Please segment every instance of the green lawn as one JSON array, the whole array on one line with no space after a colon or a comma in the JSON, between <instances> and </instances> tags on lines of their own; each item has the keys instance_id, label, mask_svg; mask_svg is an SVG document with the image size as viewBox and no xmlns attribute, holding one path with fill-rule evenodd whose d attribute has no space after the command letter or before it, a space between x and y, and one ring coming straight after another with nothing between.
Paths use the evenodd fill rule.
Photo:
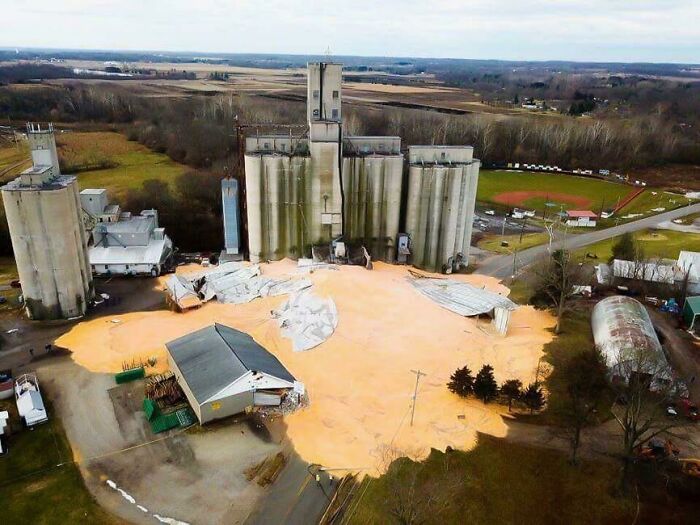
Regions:
<instances>
[{"instance_id":1,"label":"green lawn","mask_svg":"<svg viewBox=\"0 0 700 525\"><path fill-rule=\"evenodd\" d=\"M142 145L128 140L124 135L113 132L75 132L57 135L57 143L62 164L69 168L66 172L77 171L80 188L107 188L111 198L118 201L123 198L128 190L139 188L146 179L157 179L173 183L176 177L188 170L186 166L176 163L164 154L156 153ZM98 165L111 166L103 169L88 169Z\"/></svg>"},{"instance_id":2,"label":"green lawn","mask_svg":"<svg viewBox=\"0 0 700 525\"><path fill-rule=\"evenodd\" d=\"M80 188L106 188L113 200L121 200L129 189L139 188L146 179L157 179L172 183L178 175L188 171L188 167L173 161L166 155L154 152L139 143L130 141L122 134L114 132L69 132L55 135L63 173L77 174ZM0 149L0 175L6 168L26 158L27 162L5 174L0 182L5 182L17 176L20 171L31 164L26 142L18 149L12 145L6 145Z\"/></svg>"},{"instance_id":3,"label":"green lawn","mask_svg":"<svg viewBox=\"0 0 700 525\"><path fill-rule=\"evenodd\" d=\"M357 492L358 496L347 506L350 510L343 523L359 524L380 523L438 523L442 525L469 523L474 524L513 523L541 524L548 523L632 523L636 507L631 500L615 497L614 490L618 477L619 465L614 462L585 461L578 467L572 467L567 461L567 456L558 452L515 444L481 434L478 446L469 452L455 451L445 453L434 450L424 462L416 463L404 457L394 462L386 474L376 479L367 477ZM410 515L415 519L402 521L399 514Z\"/></svg>"},{"instance_id":4,"label":"green lawn","mask_svg":"<svg viewBox=\"0 0 700 525\"><path fill-rule=\"evenodd\" d=\"M621 210L613 218L606 220L611 225L624 216L634 214L639 214L646 216L672 210L688 204L688 200L682 196L677 194L671 194L660 189L647 189ZM637 219L642 217L634 217L627 219L622 219L620 222ZM652 211L656 209L660 211Z\"/></svg>"},{"instance_id":5,"label":"green lawn","mask_svg":"<svg viewBox=\"0 0 700 525\"><path fill-rule=\"evenodd\" d=\"M28 149L26 143L22 142L17 145L13 143L7 143L0 147L0 182L3 184L17 177L21 171L31 165Z\"/></svg>"},{"instance_id":6,"label":"green lawn","mask_svg":"<svg viewBox=\"0 0 700 525\"><path fill-rule=\"evenodd\" d=\"M643 230L635 234L635 238L639 243L646 258L662 258L677 259L681 250L692 251L700 251L700 234L679 232L668 230ZM612 247L620 237L616 237L587 246L575 252L578 256L584 256L588 253L595 253L600 261L607 262L612 254Z\"/></svg>"},{"instance_id":7,"label":"green lawn","mask_svg":"<svg viewBox=\"0 0 700 525\"><path fill-rule=\"evenodd\" d=\"M515 250L519 251L549 242L549 235L545 232L524 234L522 237L522 242L519 234L507 235L503 236L497 235L488 235L477 243L478 248L494 252L506 254L511 253ZM505 240L509 243L508 247L501 246L501 242Z\"/></svg>"},{"instance_id":8,"label":"green lawn","mask_svg":"<svg viewBox=\"0 0 700 525\"><path fill-rule=\"evenodd\" d=\"M20 428L14 404L6 401L0 401L0 410L10 410L15 429L9 440L9 454L0 458L0 500L2 504L0 523L29 523L44 524L65 523L116 524L121 522L101 509L87 490L77 466L71 462L72 456L69 445L59 421L47 403L47 410L52 416L49 422L38 426L33 430Z\"/></svg>"},{"instance_id":9,"label":"green lawn","mask_svg":"<svg viewBox=\"0 0 700 525\"><path fill-rule=\"evenodd\" d=\"M0 296L5 298L6 302L4 304L0 304L0 310L14 309L19 306L18 298L21 293L21 290L17 288L11 288L10 283L14 280L18 279L18 276L15 262L12 257L0 257ZM0 220L4 220L4 215L0 213Z\"/></svg>"},{"instance_id":10,"label":"green lawn","mask_svg":"<svg viewBox=\"0 0 700 525\"><path fill-rule=\"evenodd\" d=\"M480 172L477 197L480 202L493 203L496 196L505 192L522 191L535 191L554 194L558 193L570 195L582 198L588 201L585 207L597 212L603 207L607 208L614 206L617 201L633 190L630 186L596 179L560 174L503 171L499 170L484 170ZM541 215L548 195L541 195L526 200L521 206L536 210ZM559 201L551 196L549 201L563 204L564 209L574 209L579 207ZM511 206L518 206L518 203L507 203Z\"/></svg>"}]
</instances>

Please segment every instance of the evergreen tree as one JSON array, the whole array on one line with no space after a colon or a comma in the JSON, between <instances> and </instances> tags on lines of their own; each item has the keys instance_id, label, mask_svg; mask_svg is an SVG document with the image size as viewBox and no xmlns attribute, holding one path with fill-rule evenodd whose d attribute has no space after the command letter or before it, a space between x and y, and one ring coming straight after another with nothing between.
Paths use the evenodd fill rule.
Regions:
<instances>
[{"instance_id":1,"label":"evergreen tree","mask_svg":"<svg viewBox=\"0 0 700 525\"><path fill-rule=\"evenodd\" d=\"M544 395L540 386L538 382L530 383L526 389L523 394L523 400L526 406L530 409L531 413L536 410L540 410L544 405Z\"/></svg>"},{"instance_id":2,"label":"evergreen tree","mask_svg":"<svg viewBox=\"0 0 700 525\"><path fill-rule=\"evenodd\" d=\"M637 261L639 254L639 252L637 244L632 233L626 231L612 247L612 253L610 261L612 261L616 259L630 261Z\"/></svg>"},{"instance_id":3,"label":"evergreen tree","mask_svg":"<svg viewBox=\"0 0 700 525\"><path fill-rule=\"evenodd\" d=\"M474 394L485 403L487 403L495 398L498 392L498 387L493 374L493 369L490 365L485 364L478 373L474 381L474 387L473 385Z\"/></svg>"},{"instance_id":4,"label":"evergreen tree","mask_svg":"<svg viewBox=\"0 0 700 525\"><path fill-rule=\"evenodd\" d=\"M457 369L451 376L450 381L447 386L450 391L462 397L467 397L473 393L474 379L469 368L466 366Z\"/></svg>"},{"instance_id":5,"label":"evergreen tree","mask_svg":"<svg viewBox=\"0 0 700 525\"><path fill-rule=\"evenodd\" d=\"M500 389L500 393L508 399L508 409L510 413L512 406L512 402L520 398L522 394L522 382L517 379L510 379L505 381L502 385Z\"/></svg>"}]
</instances>

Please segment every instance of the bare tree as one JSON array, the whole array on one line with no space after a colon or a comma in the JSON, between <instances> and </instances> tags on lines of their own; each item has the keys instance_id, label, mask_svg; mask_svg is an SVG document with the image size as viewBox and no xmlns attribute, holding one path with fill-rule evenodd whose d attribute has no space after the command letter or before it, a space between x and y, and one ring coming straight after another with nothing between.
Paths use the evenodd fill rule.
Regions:
<instances>
[{"instance_id":1,"label":"bare tree","mask_svg":"<svg viewBox=\"0 0 700 525\"><path fill-rule=\"evenodd\" d=\"M555 333L560 333L562 320L569 307L569 299L576 294L576 286L582 284L584 277L583 267L575 259L571 253L565 250L556 250L551 255L547 255L532 267L532 272L535 277L535 295L543 299L554 307L556 311L557 321L555 328Z\"/></svg>"},{"instance_id":2,"label":"bare tree","mask_svg":"<svg viewBox=\"0 0 700 525\"><path fill-rule=\"evenodd\" d=\"M622 431L622 455L623 462L622 485L625 489L629 487L630 468L634 460L636 449L657 436L670 435L680 439L687 439L676 431L687 425L687 421L681 418L669 418L665 410L668 402L675 399L687 388L674 375L662 350L645 344L632 344L619 350L608 361L613 377L613 389L617 396L617 403L613 406L612 413Z\"/></svg>"},{"instance_id":3,"label":"bare tree","mask_svg":"<svg viewBox=\"0 0 700 525\"><path fill-rule=\"evenodd\" d=\"M385 503L387 511L402 525L414 525L428 521L433 512L436 500L434 491L423 491L420 485L423 480L419 479L425 464L419 461L419 455L417 451L407 452L390 445L383 447L380 451L382 469L389 485Z\"/></svg>"},{"instance_id":4,"label":"bare tree","mask_svg":"<svg viewBox=\"0 0 700 525\"><path fill-rule=\"evenodd\" d=\"M558 433L569 442L571 453L571 463L575 465L578 461L578 453L581 443L581 438L583 429L597 422L597 415L602 408L607 396L608 388L607 369L605 361L599 350L595 348L590 348L579 353L569 359L560 367L555 368L554 376L550 377L549 383L561 384L561 387L556 389L556 395L550 395L549 408L551 412L560 424Z\"/></svg>"}]
</instances>

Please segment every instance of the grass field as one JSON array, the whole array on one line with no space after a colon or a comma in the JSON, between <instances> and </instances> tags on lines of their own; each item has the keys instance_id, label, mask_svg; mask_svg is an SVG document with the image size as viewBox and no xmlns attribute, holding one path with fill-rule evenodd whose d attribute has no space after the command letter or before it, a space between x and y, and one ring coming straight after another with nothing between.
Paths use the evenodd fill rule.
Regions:
<instances>
[{"instance_id":1,"label":"grass field","mask_svg":"<svg viewBox=\"0 0 700 525\"><path fill-rule=\"evenodd\" d=\"M522 242L519 234L502 236L498 235L488 235L478 242L477 245L481 249L504 254L513 253L514 250L520 251L531 247L543 244L549 241L549 235L545 232L539 232L526 234L522 236ZM508 247L501 246L501 242L505 240L509 243Z\"/></svg>"},{"instance_id":2,"label":"grass field","mask_svg":"<svg viewBox=\"0 0 700 525\"><path fill-rule=\"evenodd\" d=\"M164 154L156 153L135 142L128 141L124 135L114 132L73 132L57 135L57 142L61 162L73 170L62 169L67 173L77 171L80 188L107 188L111 198L117 200L122 199L129 189L140 187L145 180L152 179L174 182L176 177L188 170L186 166L176 163Z\"/></svg>"},{"instance_id":3,"label":"grass field","mask_svg":"<svg viewBox=\"0 0 700 525\"><path fill-rule=\"evenodd\" d=\"M13 179L18 176L20 172L30 166L31 162L29 158L29 152L26 143L21 142L16 145L13 143L5 143L0 149L0 183L5 183Z\"/></svg>"},{"instance_id":4,"label":"grass field","mask_svg":"<svg viewBox=\"0 0 700 525\"><path fill-rule=\"evenodd\" d=\"M509 192L530 191L541 193L523 202L499 203L503 205L518 206L534 209L537 213L541 215L547 201L547 194L569 195L574 200L580 201L581 206L586 203L585 208L598 212L602 208L612 207L633 189L630 186L583 177L546 173L519 172L496 170L482 170L480 174L477 196L477 200L484 203L498 203L498 196ZM549 201L564 205L564 209L573 209L575 205L562 199L558 200L552 196ZM558 212L558 207L552 209Z\"/></svg>"},{"instance_id":5,"label":"grass field","mask_svg":"<svg viewBox=\"0 0 700 525\"><path fill-rule=\"evenodd\" d=\"M644 230L635 234L635 238L640 244L644 257L649 258L662 258L677 259L681 250L692 251L700 251L700 234L688 233L666 230ZM575 252L578 256L584 256L588 253L595 253L600 261L607 262L612 254L612 247L620 238L616 237L587 246Z\"/></svg>"},{"instance_id":6,"label":"grass field","mask_svg":"<svg viewBox=\"0 0 700 525\"><path fill-rule=\"evenodd\" d=\"M15 429L9 440L9 453L0 459L0 500L2 504L0 523L29 523L42 524L65 523L115 524L122 523L101 509L85 487L77 466L71 462L72 454L59 420L53 415L49 422L38 426L32 431L25 428L19 429L14 403L0 400L0 410L10 410ZM54 414L51 407L47 406L49 414Z\"/></svg>"},{"instance_id":7,"label":"grass field","mask_svg":"<svg viewBox=\"0 0 700 525\"><path fill-rule=\"evenodd\" d=\"M659 213L652 210L664 208L664 211L668 211L688 204L688 200L680 195L668 193L662 190L650 190L648 189L623 208L617 215L622 216L633 214L651 215L652 214Z\"/></svg>"},{"instance_id":8,"label":"grass field","mask_svg":"<svg viewBox=\"0 0 700 525\"><path fill-rule=\"evenodd\" d=\"M67 174L77 174L81 189L92 188L107 188L112 199L121 200L129 189L139 188L146 179L157 179L172 183L178 175L187 171L187 167L173 161L165 155L153 152L143 145L130 141L119 132L69 132L56 135L57 144L62 171ZM26 141L19 149L9 144L0 148L0 182L6 182L16 177L21 170L31 165ZM19 167L12 167L24 160Z\"/></svg>"},{"instance_id":9,"label":"grass field","mask_svg":"<svg viewBox=\"0 0 700 525\"><path fill-rule=\"evenodd\" d=\"M6 302L0 305L0 310L14 309L19 305L18 298L21 293L21 290L17 288L11 288L10 283L14 280L18 279L18 275L15 262L12 257L0 257L0 297L4 298Z\"/></svg>"},{"instance_id":10,"label":"grass field","mask_svg":"<svg viewBox=\"0 0 700 525\"><path fill-rule=\"evenodd\" d=\"M634 520L634 502L613 495L619 467L615 462L585 462L577 468L570 465L565 454L511 443L481 434L478 446L469 452L454 451L445 453L434 450L424 462L416 463L404 458L394 463L387 473L378 479L366 478L357 492L362 498L349 503L350 519L344 522L355 524L380 523L438 523L442 524L541 523L630 523ZM412 521L402 520L397 514L414 512Z\"/></svg>"}]
</instances>

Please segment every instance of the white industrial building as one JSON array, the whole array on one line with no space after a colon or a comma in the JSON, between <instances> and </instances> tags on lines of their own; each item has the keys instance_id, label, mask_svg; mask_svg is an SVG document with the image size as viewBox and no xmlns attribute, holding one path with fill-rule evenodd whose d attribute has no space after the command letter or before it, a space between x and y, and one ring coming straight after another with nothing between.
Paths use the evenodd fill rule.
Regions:
<instances>
[{"instance_id":1,"label":"white industrial building","mask_svg":"<svg viewBox=\"0 0 700 525\"><path fill-rule=\"evenodd\" d=\"M276 358L254 340L250 335L217 323L179 338L166 344L169 365L201 424L238 414L257 406L279 406L286 395L294 392L303 394L303 387Z\"/></svg>"},{"instance_id":2,"label":"white industrial building","mask_svg":"<svg viewBox=\"0 0 700 525\"><path fill-rule=\"evenodd\" d=\"M128 212L122 212L118 205L108 203L107 193L105 189L87 189L79 193L85 222L92 235L92 243L88 250L89 261L92 272L97 275L145 275L156 276L161 274L167 266L173 254L173 243L158 224L158 215L156 210L143 210L140 215L135 216Z\"/></svg>"},{"instance_id":3,"label":"white industrial building","mask_svg":"<svg viewBox=\"0 0 700 525\"><path fill-rule=\"evenodd\" d=\"M75 176L61 176L52 125L43 128L34 124L28 124L27 135L34 165L23 172L19 177L2 187L2 196L27 314L33 319L51 319L70 318L84 315L94 293L91 273L87 255L87 236L82 225L78 186Z\"/></svg>"},{"instance_id":4,"label":"white industrial building","mask_svg":"<svg viewBox=\"0 0 700 525\"><path fill-rule=\"evenodd\" d=\"M311 247L328 246L337 239L364 245L374 259L396 262L400 225L404 163L400 137L352 136L343 133L342 110L342 64L321 62L308 64L307 109L308 128L297 134L258 134L245 138L245 185L249 254L252 262L312 256ZM467 264L479 162L471 157L471 148L410 147L417 164L412 170L416 184L424 178L423 189L431 210L423 210L421 202L409 209L410 223L416 227L409 235L416 235L420 254L412 260L416 266L441 270L452 264L456 267ZM441 205L449 188L458 188L458 194L450 197L447 206ZM436 241L440 245L431 252Z\"/></svg>"}]
</instances>

